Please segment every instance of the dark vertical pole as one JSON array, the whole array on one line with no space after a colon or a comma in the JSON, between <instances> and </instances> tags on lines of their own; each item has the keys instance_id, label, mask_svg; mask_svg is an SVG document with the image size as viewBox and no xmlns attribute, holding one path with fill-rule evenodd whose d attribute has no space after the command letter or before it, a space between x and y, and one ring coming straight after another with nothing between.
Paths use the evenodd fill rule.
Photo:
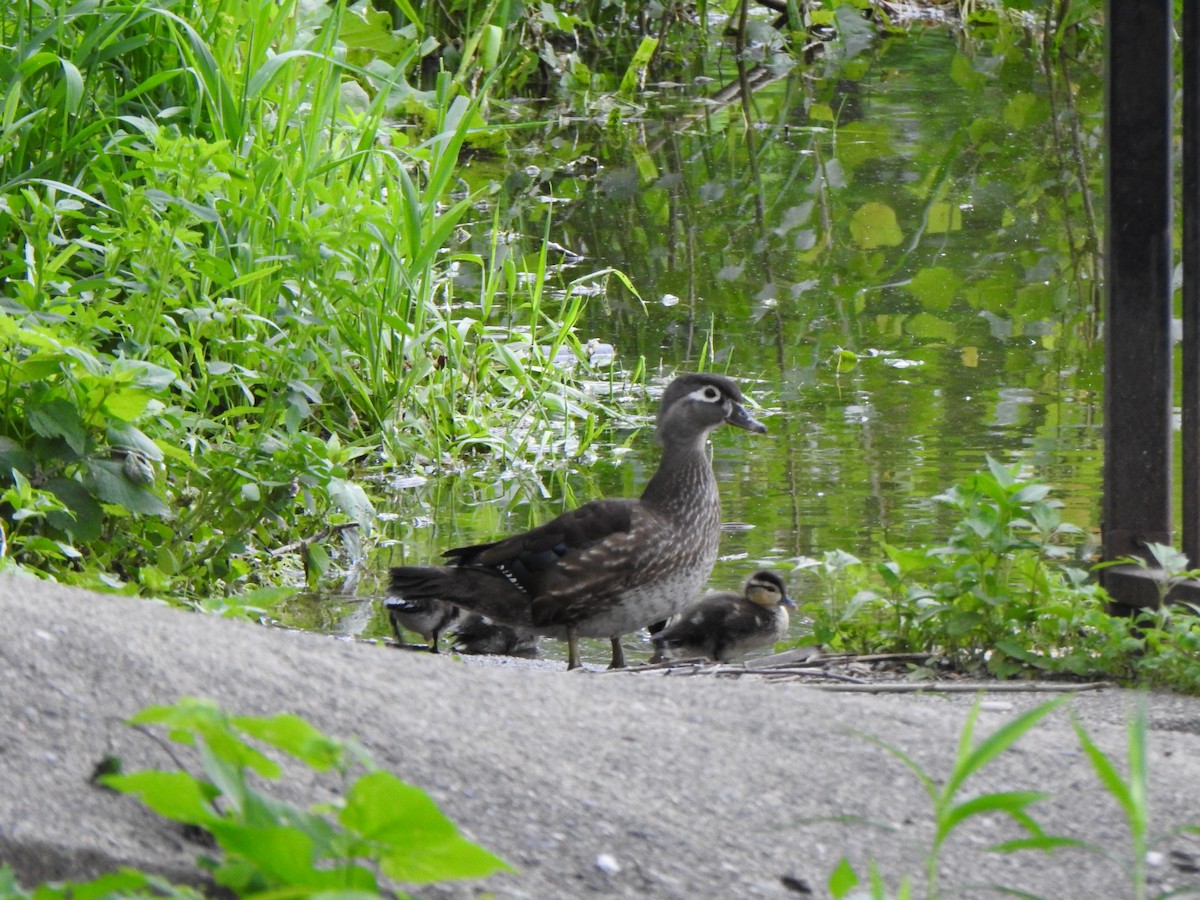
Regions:
<instances>
[{"instance_id":1,"label":"dark vertical pole","mask_svg":"<svg viewBox=\"0 0 1200 900\"><path fill-rule=\"evenodd\" d=\"M1106 558L1146 554L1142 548L1146 541L1171 543L1171 341L1172 186L1170 157L1172 88L1172 0L1109 0L1107 7L1108 42L1107 93L1107 182L1105 371L1104 553Z\"/></svg>"},{"instance_id":2,"label":"dark vertical pole","mask_svg":"<svg viewBox=\"0 0 1200 900\"><path fill-rule=\"evenodd\" d=\"M1200 4L1192 0L1183 4L1181 35L1183 54L1183 159L1182 167L1183 267L1182 402L1182 549L1187 556L1191 567L1200 566Z\"/></svg>"}]
</instances>

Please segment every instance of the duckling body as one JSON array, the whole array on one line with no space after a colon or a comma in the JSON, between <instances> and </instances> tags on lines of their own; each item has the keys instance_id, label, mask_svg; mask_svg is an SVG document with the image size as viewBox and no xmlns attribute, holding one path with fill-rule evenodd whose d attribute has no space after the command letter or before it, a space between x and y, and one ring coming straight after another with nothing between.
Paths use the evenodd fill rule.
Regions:
<instances>
[{"instance_id":1,"label":"duckling body","mask_svg":"<svg viewBox=\"0 0 1200 900\"><path fill-rule=\"evenodd\" d=\"M469 612L462 615L454 627L453 648L458 652L471 655L499 655L530 658L535 658L539 655L538 636L529 630L494 622L479 614Z\"/></svg>"},{"instance_id":2,"label":"duckling body","mask_svg":"<svg viewBox=\"0 0 1200 900\"><path fill-rule=\"evenodd\" d=\"M452 564L432 567L400 567L391 569L391 592L410 601L429 597L451 602L500 622L568 641L570 669L579 667L578 637L609 637L613 646L613 668L624 664L619 637L675 614L707 581L716 558L720 529L720 498L705 444L709 433L724 422L760 434L767 430L744 410L742 393L732 379L712 374L681 375L668 386L660 403L656 434L664 448L659 467L639 499L609 499L590 502L528 532L494 542L446 551Z\"/></svg>"},{"instance_id":3,"label":"duckling body","mask_svg":"<svg viewBox=\"0 0 1200 900\"><path fill-rule=\"evenodd\" d=\"M460 611L456 605L435 598L413 598L389 597L383 602L398 643L405 644L404 634L405 630L417 633L428 642L428 649L434 653L439 653L439 637L458 618Z\"/></svg>"},{"instance_id":4,"label":"duckling body","mask_svg":"<svg viewBox=\"0 0 1200 900\"><path fill-rule=\"evenodd\" d=\"M651 636L656 649L654 660L703 657L721 662L730 662L753 650L772 645L786 636L789 624L788 608L794 606L781 579L772 571L758 571L748 579L741 593L723 592L708 594L678 614L662 629Z\"/></svg>"}]
</instances>

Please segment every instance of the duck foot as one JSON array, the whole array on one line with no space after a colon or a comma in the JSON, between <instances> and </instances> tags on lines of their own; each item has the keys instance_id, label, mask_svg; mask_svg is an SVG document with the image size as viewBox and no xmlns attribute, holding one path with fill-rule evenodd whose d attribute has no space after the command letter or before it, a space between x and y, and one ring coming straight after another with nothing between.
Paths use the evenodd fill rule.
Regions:
<instances>
[{"instance_id":1,"label":"duck foot","mask_svg":"<svg viewBox=\"0 0 1200 900\"><path fill-rule=\"evenodd\" d=\"M612 660L607 669L621 669L626 667L626 664L622 645L619 637L611 637L612 655Z\"/></svg>"}]
</instances>

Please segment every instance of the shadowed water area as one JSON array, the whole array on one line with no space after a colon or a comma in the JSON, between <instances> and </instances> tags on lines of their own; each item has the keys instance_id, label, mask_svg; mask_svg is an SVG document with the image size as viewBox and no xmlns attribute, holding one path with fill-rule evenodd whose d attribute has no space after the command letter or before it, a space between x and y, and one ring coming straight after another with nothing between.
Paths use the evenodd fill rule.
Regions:
<instances>
[{"instance_id":1,"label":"shadowed water area","mask_svg":"<svg viewBox=\"0 0 1200 900\"><path fill-rule=\"evenodd\" d=\"M1098 525L1101 472L1101 346L1096 318L1101 88L1098 59L1044 58L1033 33L1010 28L969 38L944 26L882 40L868 33L800 66L760 44L740 66L729 51L714 52L691 81L653 86L635 114L566 117L532 104L513 109L517 121L536 121L529 145L501 160L481 155L471 169L503 184L471 236L486 245L495 214L510 253L534 252L547 224L567 279L610 266L628 275L640 298L615 281L589 299L576 331L587 358L567 360L626 417L567 465L551 451L544 467L501 468L486 458L458 473L406 473L390 483L392 506L379 524L388 537L357 586L362 599L379 595L388 565L433 562L444 549L512 534L598 496L637 496L658 463L651 427L656 395L674 373L703 367L737 378L771 432L764 437L722 428L712 438L727 527L711 588L735 588L754 568L771 567L788 576L802 560L841 550L873 562L882 559L881 543L901 546L942 542L956 520L932 497L985 467L988 455L1053 488L1066 520L1089 532ZM377 603L296 600L278 618L304 627L376 637L391 633ZM607 641L587 645L585 660L607 661ZM812 580L791 580L801 601Z\"/></svg>"}]
</instances>

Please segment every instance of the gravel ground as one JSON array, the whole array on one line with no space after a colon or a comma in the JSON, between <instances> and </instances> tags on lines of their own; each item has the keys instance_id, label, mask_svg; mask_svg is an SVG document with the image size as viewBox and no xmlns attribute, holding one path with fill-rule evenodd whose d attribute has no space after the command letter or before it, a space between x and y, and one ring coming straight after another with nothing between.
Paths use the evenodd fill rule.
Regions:
<instances>
[{"instance_id":1,"label":"gravel ground","mask_svg":"<svg viewBox=\"0 0 1200 900\"><path fill-rule=\"evenodd\" d=\"M158 744L121 723L144 706L198 694L240 714L298 713L332 735L357 738L385 768L426 789L466 834L514 864L518 873L412 889L413 896L429 898L774 898L825 896L829 874L844 855L862 872L873 858L893 886L906 873L922 886L923 858L933 834L929 799L910 770L861 735L866 732L903 749L939 781L949 772L972 695L839 693L754 677L724 678L563 671L562 665L484 665L201 616L138 600L98 595L22 579L0 578L0 839L0 860L13 866L21 883L90 877L126 864L184 879L201 847L132 800L90 786L92 769L105 753L120 755L128 769L173 766ZM1078 694L966 785L966 795L999 790L1041 790L1053 795L1033 808L1045 829L1099 845L1119 857L1115 862L1081 849L1003 855L986 852L991 843L1019 836L1010 821L990 816L955 832L944 848L941 882L946 897L998 896L974 884L998 884L1050 898L1126 898L1133 893L1119 860L1128 856L1128 830L1113 800L1100 788L1074 734L1072 715L1124 766L1125 720L1139 696L1113 689ZM1200 701L1153 694L1148 701L1151 832L1200 821ZM1156 891L1200 885L1200 837L1179 834L1157 845L1149 866ZM988 734L1045 694L985 694L976 735ZM321 776L290 772L280 793L307 802L330 797L337 786Z\"/></svg>"}]
</instances>

